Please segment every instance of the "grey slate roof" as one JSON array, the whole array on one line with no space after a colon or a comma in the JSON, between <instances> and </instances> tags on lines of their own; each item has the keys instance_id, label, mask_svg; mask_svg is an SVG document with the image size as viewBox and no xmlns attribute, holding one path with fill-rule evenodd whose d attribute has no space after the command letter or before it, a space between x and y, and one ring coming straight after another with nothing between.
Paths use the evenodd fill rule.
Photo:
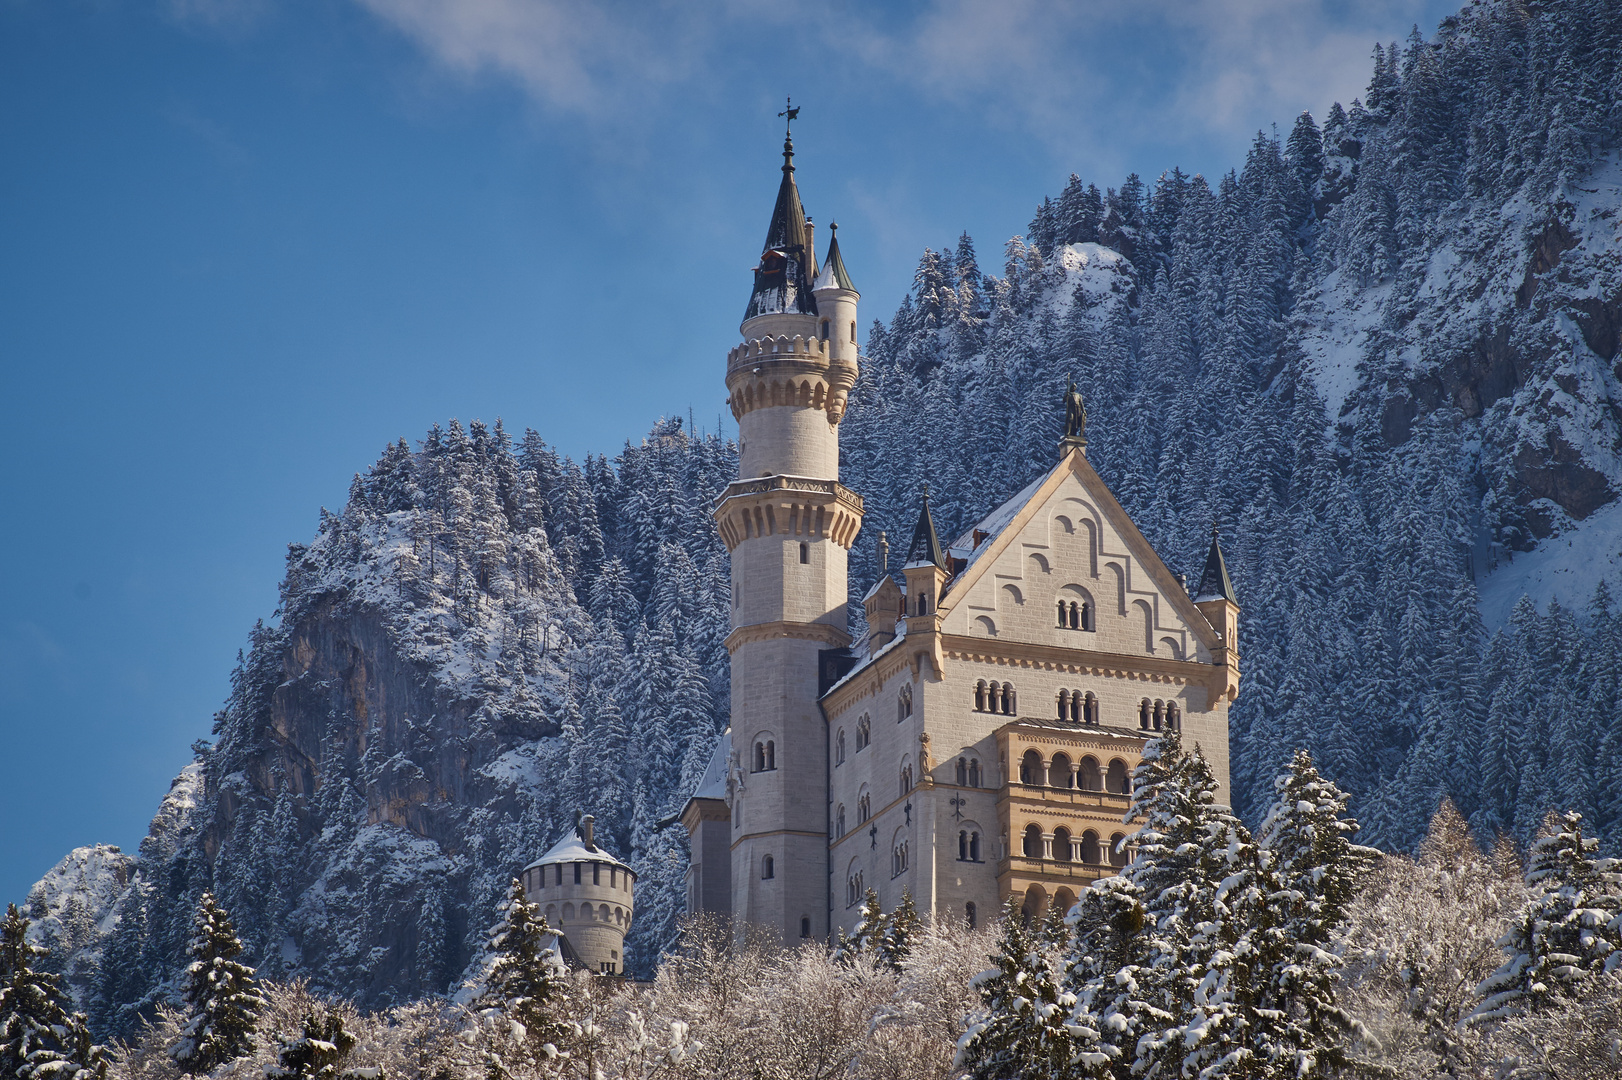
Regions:
<instances>
[{"instance_id":1,"label":"grey slate roof","mask_svg":"<svg viewBox=\"0 0 1622 1080\"><path fill-rule=\"evenodd\" d=\"M1219 534L1217 526L1213 524L1211 544L1203 572L1193 599L1197 602L1219 599L1224 599L1238 606L1237 598L1226 567L1219 543Z\"/></svg>"},{"instance_id":2,"label":"grey slate roof","mask_svg":"<svg viewBox=\"0 0 1622 1080\"><path fill-rule=\"evenodd\" d=\"M792 141L785 139L783 176L760 261L755 270L754 287L744 316L745 320L761 315L783 313L817 314L817 307L810 283L817 271L806 241L806 218L794 178Z\"/></svg>"},{"instance_id":3,"label":"grey slate roof","mask_svg":"<svg viewBox=\"0 0 1622 1080\"><path fill-rule=\"evenodd\" d=\"M920 514L906 558L906 565L914 565L920 563L931 563L944 569L949 569L950 565L938 537L929 507L927 487L924 492Z\"/></svg>"},{"instance_id":4,"label":"grey slate roof","mask_svg":"<svg viewBox=\"0 0 1622 1080\"><path fill-rule=\"evenodd\" d=\"M856 291L843 262L837 238L837 222L830 226L831 238L822 269L815 280L815 288L838 288Z\"/></svg>"}]
</instances>

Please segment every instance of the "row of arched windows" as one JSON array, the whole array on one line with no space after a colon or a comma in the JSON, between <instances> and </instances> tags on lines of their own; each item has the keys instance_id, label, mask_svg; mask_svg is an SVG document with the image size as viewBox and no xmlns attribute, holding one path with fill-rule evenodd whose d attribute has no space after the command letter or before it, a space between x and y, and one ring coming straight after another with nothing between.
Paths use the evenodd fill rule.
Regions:
<instances>
[{"instance_id":1,"label":"row of arched windows","mask_svg":"<svg viewBox=\"0 0 1622 1080\"><path fill-rule=\"evenodd\" d=\"M1145 697L1140 704L1140 730L1151 731L1160 731L1164 730L1177 731L1181 729L1181 717L1180 708L1175 701L1150 700Z\"/></svg>"},{"instance_id":2,"label":"row of arched windows","mask_svg":"<svg viewBox=\"0 0 1622 1080\"><path fill-rule=\"evenodd\" d=\"M909 841L903 838L894 847L892 853L892 878L899 876L908 869L909 861Z\"/></svg>"},{"instance_id":3,"label":"row of arched windows","mask_svg":"<svg viewBox=\"0 0 1622 1080\"><path fill-rule=\"evenodd\" d=\"M964 829L959 832L958 845L958 861L975 862L983 862L981 852L981 835L978 829Z\"/></svg>"},{"instance_id":4,"label":"row of arched windows","mask_svg":"<svg viewBox=\"0 0 1622 1080\"><path fill-rule=\"evenodd\" d=\"M1076 630L1095 631L1093 607L1089 602L1059 599L1057 603L1058 627Z\"/></svg>"},{"instance_id":5,"label":"row of arched windows","mask_svg":"<svg viewBox=\"0 0 1622 1080\"><path fill-rule=\"evenodd\" d=\"M1106 791L1113 794L1128 794L1130 790L1129 772L1125 762L1118 758L1112 759L1106 769L1101 767L1099 759L1087 754L1074 764L1066 753L1055 753L1051 761L1045 763L1039 750L1030 749L1022 756L1019 769L1020 782L1025 785L1089 791Z\"/></svg>"},{"instance_id":6,"label":"row of arched windows","mask_svg":"<svg viewBox=\"0 0 1622 1080\"><path fill-rule=\"evenodd\" d=\"M583 903L578 910L578 917L582 920L605 922L613 922L621 926L626 924L629 917L624 909L606 904L593 905L589 903ZM556 926L559 921L559 909L557 904L548 904L544 913L548 922ZM574 903L563 903L561 910L562 920L572 921L576 919L576 909Z\"/></svg>"},{"instance_id":7,"label":"row of arched windows","mask_svg":"<svg viewBox=\"0 0 1622 1080\"><path fill-rule=\"evenodd\" d=\"M858 722L856 730L856 742L855 749L858 753L869 745L871 741L871 725L870 720L865 714ZM845 730L841 727L836 734L834 752L834 763L836 767L844 763L847 755L846 736Z\"/></svg>"},{"instance_id":8,"label":"row of arched windows","mask_svg":"<svg viewBox=\"0 0 1622 1080\"><path fill-rule=\"evenodd\" d=\"M956 782L959 786L980 787L982 778L980 764L977 758L960 756L956 763Z\"/></svg>"},{"instance_id":9,"label":"row of arched windows","mask_svg":"<svg viewBox=\"0 0 1622 1080\"><path fill-rule=\"evenodd\" d=\"M847 876L847 908L855 906L863 897L865 892L863 878L863 873L860 869L856 869Z\"/></svg>"},{"instance_id":10,"label":"row of arched windows","mask_svg":"<svg viewBox=\"0 0 1622 1080\"><path fill-rule=\"evenodd\" d=\"M777 768L775 758L775 740L768 740L756 741L754 749L754 762L752 771L757 772L773 771Z\"/></svg>"},{"instance_id":11,"label":"row of arched windows","mask_svg":"<svg viewBox=\"0 0 1622 1080\"><path fill-rule=\"evenodd\" d=\"M1033 823L1026 827L1023 837L1022 852L1027 859L1049 859L1061 863L1079 862L1093 866L1124 866L1128 862L1123 833L1117 833L1110 837L1107 847L1103 845L1099 834L1092 829L1085 830L1078 839L1064 826L1056 828L1050 839L1044 836L1040 825ZM1051 838L1051 855L1043 849Z\"/></svg>"},{"instance_id":12,"label":"row of arched windows","mask_svg":"<svg viewBox=\"0 0 1622 1080\"><path fill-rule=\"evenodd\" d=\"M1012 716L1018 714L1014 688L1008 683L988 682L981 680L976 684L974 704L974 711L996 713Z\"/></svg>"},{"instance_id":13,"label":"row of arched windows","mask_svg":"<svg viewBox=\"0 0 1622 1080\"><path fill-rule=\"evenodd\" d=\"M1094 693L1068 690L1060 690L1057 702L1058 707L1057 716L1059 720L1095 725L1099 723L1098 701Z\"/></svg>"}]
</instances>

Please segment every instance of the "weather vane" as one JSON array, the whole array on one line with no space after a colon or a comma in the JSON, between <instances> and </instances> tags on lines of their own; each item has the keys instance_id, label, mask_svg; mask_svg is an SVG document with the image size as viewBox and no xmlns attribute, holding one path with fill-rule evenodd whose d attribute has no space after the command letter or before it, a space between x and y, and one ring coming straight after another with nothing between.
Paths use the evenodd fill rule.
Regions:
<instances>
[{"instance_id":1,"label":"weather vane","mask_svg":"<svg viewBox=\"0 0 1622 1080\"><path fill-rule=\"evenodd\" d=\"M800 107L793 107L791 97L786 97L786 109L776 115L786 118L786 124L785 126L786 134L791 131L791 124L793 120L797 119L800 111Z\"/></svg>"}]
</instances>

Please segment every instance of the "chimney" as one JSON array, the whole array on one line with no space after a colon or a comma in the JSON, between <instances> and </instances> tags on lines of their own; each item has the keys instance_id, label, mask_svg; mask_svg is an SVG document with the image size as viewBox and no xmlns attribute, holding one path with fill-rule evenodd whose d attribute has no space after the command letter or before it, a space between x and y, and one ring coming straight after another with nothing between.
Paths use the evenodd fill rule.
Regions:
<instances>
[{"instance_id":1,"label":"chimney","mask_svg":"<svg viewBox=\"0 0 1622 1080\"><path fill-rule=\"evenodd\" d=\"M888 561L889 547L886 532L881 529L877 547L879 567L878 571L880 576L886 575L888 571Z\"/></svg>"},{"instance_id":2,"label":"chimney","mask_svg":"<svg viewBox=\"0 0 1622 1080\"><path fill-rule=\"evenodd\" d=\"M594 837L594 816L589 814L582 817L579 824L579 834L585 846L590 850L595 850Z\"/></svg>"},{"instance_id":3,"label":"chimney","mask_svg":"<svg viewBox=\"0 0 1622 1080\"><path fill-rule=\"evenodd\" d=\"M817 261L814 239L815 228L812 218L808 215L805 219L805 252L808 263L806 270L807 282L813 282L819 269Z\"/></svg>"}]
</instances>

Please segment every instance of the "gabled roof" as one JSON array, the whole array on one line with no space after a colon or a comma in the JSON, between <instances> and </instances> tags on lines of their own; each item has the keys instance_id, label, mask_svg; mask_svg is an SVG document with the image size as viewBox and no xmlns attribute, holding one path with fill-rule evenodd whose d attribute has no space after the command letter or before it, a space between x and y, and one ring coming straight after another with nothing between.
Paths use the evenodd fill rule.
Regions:
<instances>
[{"instance_id":1,"label":"gabled roof","mask_svg":"<svg viewBox=\"0 0 1622 1080\"><path fill-rule=\"evenodd\" d=\"M930 510L927 486L923 494L921 510L907 554L905 565L932 564L945 569L950 567L938 537Z\"/></svg>"},{"instance_id":2,"label":"gabled roof","mask_svg":"<svg viewBox=\"0 0 1622 1080\"><path fill-rule=\"evenodd\" d=\"M1105 519L1123 539L1159 589L1208 649L1220 645L1214 628L1188 597L1187 593L1107 487L1080 450L1065 453L1056 467L990 516L986 522L1000 523L995 536L978 547L971 561L950 584L939 606L949 612L1014 540L1066 477L1073 475L1096 502Z\"/></svg>"},{"instance_id":3,"label":"gabled roof","mask_svg":"<svg viewBox=\"0 0 1622 1080\"><path fill-rule=\"evenodd\" d=\"M1236 594L1230 579L1220 547L1218 526L1213 522L1211 544L1203 572L1194 596L1196 603L1219 599L1226 600L1238 607Z\"/></svg>"},{"instance_id":4,"label":"gabled roof","mask_svg":"<svg viewBox=\"0 0 1622 1080\"><path fill-rule=\"evenodd\" d=\"M815 289L837 288L856 291L843 262L837 238L837 222L830 225L831 238L823 267L817 277L814 285Z\"/></svg>"},{"instance_id":5,"label":"gabled roof","mask_svg":"<svg viewBox=\"0 0 1622 1080\"><path fill-rule=\"evenodd\" d=\"M782 313L816 314L817 306L809 284L817 271L806 238L806 218L794 178L792 141L785 139L783 176L760 261L755 270L754 286L744 317L745 321L758 315Z\"/></svg>"},{"instance_id":6,"label":"gabled roof","mask_svg":"<svg viewBox=\"0 0 1622 1080\"><path fill-rule=\"evenodd\" d=\"M704 773L690 798L697 799L715 799L724 800L726 795L727 768L731 753L731 728L722 733Z\"/></svg>"}]
</instances>

